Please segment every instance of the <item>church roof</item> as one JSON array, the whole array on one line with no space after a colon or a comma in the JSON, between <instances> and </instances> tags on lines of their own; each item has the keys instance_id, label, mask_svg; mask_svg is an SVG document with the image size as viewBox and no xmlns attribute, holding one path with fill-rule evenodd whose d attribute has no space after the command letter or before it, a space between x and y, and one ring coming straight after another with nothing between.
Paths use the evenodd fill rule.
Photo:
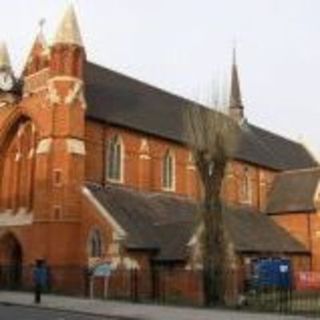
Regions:
<instances>
[{"instance_id":1,"label":"church roof","mask_svg":"<svg viewBox=\"0 0 320 320\"><path fill-rule=\"evenodd\" d=\"M320 168L313 168L315 169L296 170L282 173L277 176L274 182L273 187L270 193L269 200L265 211L270 214L292 213L297 212L297 213L314 211L316 210L315 203L315 197L318 186L320 182Z\"/></svg>"},{"instance_id":2,"label":"church roof","mask_svg":"<svg viewBox=\"0 0 320 320\"><path fill-rule=\"evenodd\" d=\"M186 144L187 141L183 122L185 109L195 105L194 102L170 93L98 65L88 62L85 69L86 98L88 106L87 117L96 120L139 131L166 139L172 140L178 143ZM245 122L242 127L239 147L235 155L236 159L241 160L277 170L284 170L297 169L316 166L317 164L308 151L300 144L253 125Z\"/></svg>"},{"instance_id":3,"label":"church roof","mask_svg":"<svg viewBox=\"0 0 320 320\"><path fill-rule=\"evenodd\" d=\"M109 185L105 187L99 185L87 183L87 187L93 195L127 233L126 246L130 249L152 249L157 251L156 260L167 261L185 260L188 255L188 244L196 230L196 215L198 208L196 203L184 197L159 193L144 192L122 186ZM262 213L254 212L248 207L226 207L223 214L230 237L236 251L244 253L254 253L258 252L269 253L307 253L306 247L292 237L269 217Z\"/></svg>"}]
</instances>

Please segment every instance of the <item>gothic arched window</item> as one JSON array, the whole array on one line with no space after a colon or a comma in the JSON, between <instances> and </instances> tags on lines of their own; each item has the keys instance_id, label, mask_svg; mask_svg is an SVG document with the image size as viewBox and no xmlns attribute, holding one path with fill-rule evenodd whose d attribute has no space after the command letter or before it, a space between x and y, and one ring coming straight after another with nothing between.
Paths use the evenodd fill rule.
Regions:
<instances>
[{"instance_id":1,"label":"gothic arched window","mask_svg":"<svg viewBox=\"0 0 320 320\"><path fill-rule=\"evenodd\" d=\"M162 185L163 189L167 190L171 190L171 191L175 189L175 157L172 151L168 150L165 154L164 159L163 157L162 176Z\"/></svg>"},{"instance_id":2,"label":"gothic arched window","mask_svg":"<svg viewBox=\"0 0 320 320\"><path fill-rule=\"evenodd\" d=\"M243 179L241 189L241 198L242 202L249 203L251 202L252 198L252 187L250 178L249 169L250 168L246 167L244 168Z\"/></svg>"},{"instance_id":3,"label":"gothic arched window","mask_svg":"<svg viewBox=\"0 0 320 320\"><path fill-rule=\"evenodd\" d=\"M90 234L89 238L88 249L89 256L93 258L97 258L102 256L102 239L100 231L97 229L93 229Z\"/></svg>"},{"instance_id":4,"label":"gothic arched window","mask_svg":"<svg viewBox=\"0 0 320 320\"><path fill-rule=\"evenodd\" d=\"M189 152L188 155L187 164L187 168L190 170L194 170L196 169L196 165L195 158L193 152Z\"/></svg>"},{"instance_id":5,"label":"gothic arched window","mask_svg":"<svg viewBox=\"0 0 320 320\"><path fill-rule=\"evenodd\" d=\"M121 182L123 181L123 161L124 149L123 144L121 138L117 135L112 137L108 143L107 150L107 179L112 181Z\"/></svg>"},{"instance_id":6,"label":"gothic arched window","mask_svg":"<svg viewBox=\"0 0 320 320\"><path fill-rule=\"evenodd\" d=\"M2 177L0 180L0 206L5 209L8 208L15 210L23 209L28 211L32 211L33 205L34 179L35 165L36 167L35 151L37 139L37 133L34 125L30 119L20 118L12 127L8 134L7 138L4 143L4 147L2 151L0 162L0 176Z\"/></svg>"}]
</instances>

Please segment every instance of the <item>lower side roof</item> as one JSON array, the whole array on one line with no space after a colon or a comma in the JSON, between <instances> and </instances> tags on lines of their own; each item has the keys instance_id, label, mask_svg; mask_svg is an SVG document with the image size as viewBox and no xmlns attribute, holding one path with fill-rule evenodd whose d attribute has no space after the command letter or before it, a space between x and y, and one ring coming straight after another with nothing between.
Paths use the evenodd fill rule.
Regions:
<instances>
[{"instance_id":1,"label":"lower side roof","mask_svg":"<svg viewBox=\"0 0 320 320\"><path fill-rule=\"evenodd\" d=\"M172 194L162 193L143 192L129 187L114 185L103 186L87 182L86 186L99 203L104 207L127 233L126 243L127 249L154 250L158 253L155 258L159 261L176 261L188 259L189 249L188 243L198 228L199 222L197 215L199 208L198 204L190 199ZM285 254L308 254L308 250L297 240L265 214L248 207L239 207L223 206L223 213L224 221L231 240L236 251L242 253Z\"/></svg>"}]
</instances>

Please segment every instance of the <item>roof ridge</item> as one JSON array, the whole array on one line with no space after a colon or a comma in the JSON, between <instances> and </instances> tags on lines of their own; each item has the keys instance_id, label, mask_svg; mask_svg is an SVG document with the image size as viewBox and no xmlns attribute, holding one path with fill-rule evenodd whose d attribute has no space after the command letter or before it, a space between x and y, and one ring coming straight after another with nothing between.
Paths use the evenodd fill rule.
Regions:
<instances>
[{"instance_id":1,"label":"roof ridge","mask_svg":"<svg viewBox=\"0 0 320 320\"><path fill-rule=\"evenodd\" d=\"M160 196L168 199L181 200L187 201L191 203L197 203L197 202L185 195L173 193L172 194L164 191L149 191L141 190L137 187L125 184L121 184L109 183L103 184L91 181L85 181L84 185L88 184L92 186L100 188L104 190L111 188L119 189L133 193L139 193L139 195L145 196L149 198L153 197L152 198Z\"/></svg>"},{"instance_id":2,"label":"roof ridge","mask_svg":"<svg viewBox=\"0 0 320 320\"><path fill-rule=\"evenodd\" d=\"M297 173L301 173L313 171L319 171L320 173L320 166L315 166L317 167L312 167L296 169L288 170L282 172L278 175L285 175Z\"/></svg>"}]
</instances>

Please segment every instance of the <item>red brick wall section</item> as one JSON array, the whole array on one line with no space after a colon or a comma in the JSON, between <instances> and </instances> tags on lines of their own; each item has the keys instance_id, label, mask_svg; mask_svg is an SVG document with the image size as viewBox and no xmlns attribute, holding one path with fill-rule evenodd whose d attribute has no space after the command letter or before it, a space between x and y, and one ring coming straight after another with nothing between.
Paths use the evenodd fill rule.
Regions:
<instances>
[{"instance_id":1,"label":"red brick wall section","mask_svg":"<svg viewBox=\"0 0 320 320\"><path fill-rule=\"evenodd\" d=\"M310 218L311 230L312 237L311 241L312 251L312 269L320 272L320 249L319 251L320 245L320 216L319 212L315 212L317 213L312 214Z\"/></svg>"},{"instance_id":2,"label":"red brick wall section","mask_svg":"<svg viewBox=\"0 0 320 320\"><path fill-rule=\"evenodd\" d=\"M201 195L201 183L197 173L195 165L190 160L190 153L188 149L176 143L125 129L113 127L90 121L87 121L85 131L86 147L88 151L88 155L86 159L86 180L93 181L103 185L106 181L106 150L108 140L115 135L121 136L125 149L124 172L124 184L144 190L151 191L164 191L162 187L162 160L167 150L171 150L175 154L176 166L175 193L199 199ZM269 190L275 175L272 171L249 164L242 163L238 161L234 161L229 166L227 172L223 190L224 196L230 203L251 205L260 209L264 208ZM241 185L243 182L244 168L246 168L250 179L250 190L251 194L249 202L242 199L241 190Z\"/></svg>"},{"instance_id":3,"label":"red brick wall section","mask_svg":"<svg viewBox=\"0 0 320 320\"><path fill-rule=\"evenodd\" d=\"M298 240L302 243L311 251L312 255L309 267L306 270L320 271L320 251L319 253L320 237L319 231L320 225L320 217L318 213L314 212L305 213L301 212L302 213L282 213L278 215L273 215L272 218Z\"/></svg>"},{"instance_id":4,"label":"red brick wall section","mask_svg":"<svg viewBox=\"0 0 320 320\"><path fill-rule=\"evenodd\" d=\"M93 205L90 201L87 196L83 196L82 204L81 217L81 228L79 240L77 244L80 257L81 265L88 265L88 240L90 232L93 228L98 228L102 235L103 243L103 256L107 256L109 247L114 241L114 237L113 230L111 226L105 218L99 212Z\"/></svg>"},{"instance_id":5,"label":"red brick wall section","mask_svg":"<svg viewBox=\"0 0 320 320\"><path fill-rule=\"evenodd\" d=\"M69 139L76 139L80 144L84 136L84 105L81 99L81 89L82 65L84 57L84 51L74 46L63 45L52 48L48 64L37 63L27 67L26 74L30 83L29 90L24 91L24 96L21 102L17 105L0 108L0 142L1 146L0 167L2 171L4 163L6 164L5 173L8 182L1 188L0 201L1 206L4 210L10 208L15 213L21 207L29 207L33 220L32 226L25 226L20 228L21 232L29 234L30 240L24 243L24 263L32 262L37 258L45 258L50 265L65 264L79 264L80 252L78 248L78 240L80 236L80 228L81 204L82 198L81 189L84 179L84 154L71 150L68 143ZM26 119L35 126L36 136L36 146L31 146L27 140L30 135L22 136L20 141L18 136L19 128L17 124ZM37 153L39 144L46 139L51 141L47 150ZM27 153L34 148L32 155L35 159L35 163L31 166L27 159ZM57 169L60 173L61 180L59 184L54 183L54 173ZM18 151L17 146L21 147L21 163L13 161ZM31 80L37 78L37 73L47 67L50 67L45 75L41 75L37 81ZM28 200L26 187L33 189L32 198ZM33 182L29 180L31 170L33 174ZM9 148L6 142L10 142L13 147ZM80 85L79 92L75 89ZM39 51L35 49L34 56ZM32 206L27 202L32 200ZM24 150L29 145L29 150ZM38 85L37 89L34 84Z\"/></svg>"}]
</instances>

